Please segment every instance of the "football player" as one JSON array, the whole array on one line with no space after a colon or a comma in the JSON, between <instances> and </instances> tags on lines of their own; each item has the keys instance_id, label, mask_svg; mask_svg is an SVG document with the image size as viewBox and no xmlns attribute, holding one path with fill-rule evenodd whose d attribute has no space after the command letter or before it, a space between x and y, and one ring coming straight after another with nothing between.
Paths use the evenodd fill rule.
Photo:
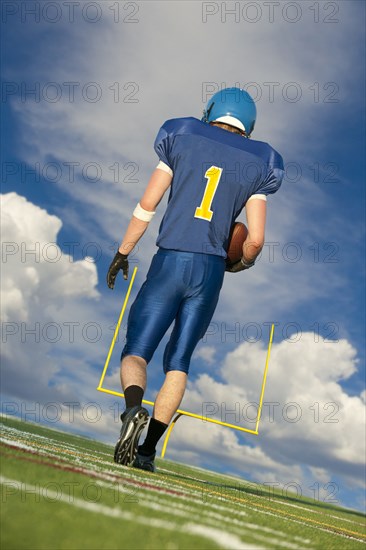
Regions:
<instances>
[{"instance_id":1,"label":"football player","mask_svg":"<svg viewBox=\"0 0 366 550\"><path fill-rule=\"evenodd\" d=\"M126 403L126 411L121 415L122 425L114 456L115 462L151 471L155 470L154 461L157 443L163 434L180 404L184 394L191 356L199 340L204 336L216 307L225 272L237 273L252 267L264 244L267 195L275 193L280 186L284 174L282 157L268 144L250 139L256 121L256 107L254 101L246 91L238 88L225 88L213 95L206 106L202 120L191 117L168 120L159 131L154 145L159 161L140 201L136 207L121 244L110 266L107 277L108 286L113 289L118 271L122 271L124 279L128 278L128 256L147 228L164 194L169 190L169 200L161 223L157 240L158 251L153 258L146 278L130 310L125 344L121 357L121 381ZM165 350L163 362L165 380L157 396L144 443L138 447L139 437L148 420L148 411L141 406L146 386L146 368L162 338L173 322L174 326ZM231 227L245 206L248 229L241 259L232 265L226 261Z\"/></svg>"}]
</instances>

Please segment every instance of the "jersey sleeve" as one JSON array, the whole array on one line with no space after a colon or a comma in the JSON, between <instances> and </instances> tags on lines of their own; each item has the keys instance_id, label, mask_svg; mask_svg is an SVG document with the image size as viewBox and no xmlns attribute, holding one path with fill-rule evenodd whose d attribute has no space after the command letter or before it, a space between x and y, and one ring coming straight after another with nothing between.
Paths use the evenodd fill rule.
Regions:
<instances>
[{"instance_id":1,"label":"jersey sleeve","mask_svg":"<svg viewBox=\"0 0 366 550\"><path fill-rule=\"evenodd\" d=\"M160 129L155 140L154 144L154 148L160 160L159 164L162 163L173 171L173 161L171 153L172 153L172 147L173 137L171 133L167 131L165 123ZM162 165L159 166L162 167Z\"/></svg>"},{"instance_id":2,"label":"jersey sleeve","mask_svg":"<svg viewBox=\"0 0 366 550\"><path fill-rule=\"evenodd\" d=\"M281 186L284 174L284 170L279 168L273 168L269 169L266 177L257 193L267 196L267 195L275 193Z\"/></svg>"},{"instance_id":3,"label":"jersey sleeve","mask_svg":"<svg viewBox=\"0 0 366 550\"><path fill-rule=\"evenodd\" d=\"M282 156L278 152L271 148L268 160L266 173L256 193L257 194L267 195L275 193L281 186L284 174L284 166Z\"/></svg>"}]
</instances>

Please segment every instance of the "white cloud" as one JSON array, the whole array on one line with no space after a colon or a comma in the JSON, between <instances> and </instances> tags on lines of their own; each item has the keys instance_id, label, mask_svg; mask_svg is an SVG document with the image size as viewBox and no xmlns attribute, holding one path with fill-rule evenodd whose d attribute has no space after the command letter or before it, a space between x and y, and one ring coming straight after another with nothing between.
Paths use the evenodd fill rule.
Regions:
<instances>
[{"instance_id":1,"label":"white cloud","mask_svg":"<svg viewBox=\"0 0 366 550\"><path fill-rule=\"evenodd\" d=\"M365 453L365 407L361 397L351 397L341 388L340 381L350 378L356 371L356 351L346 340L330 343L317 339L315 333L304 333L298 343L283 342L273 344L258 436L246 436L245 440L251 447L243 446L240 433L210 424L190 421L189 431L176 429L173 453L177 457L182 447L188 452L207 457L207 462L225 462L227 472L231 469L250 473L257 481L272 480L285 484L289 479L305 486L305 480L314 479L324 484L331 480L342 478L355 487L363 487L363 469ZM203 373L190 385L181 408L254 430L255 422L250 421L255 418L257 409L249 403L258 403L267 351L260 343L255 344L243 343L225 357L221 370L221 382Z\"/></svg>"},{"instance_id":2,"label":"white cloud","mask_svg":"<svg viewBox=\"0 0 366 550\"><path fill-rule=\"evenodd\" d=\"M99 295L95 288L97 283L97 274L95 265L86 259L74 262L70 256L62 252L57 244L57 237L62 225L61 220L13 192L2 196L2 211L1 228L3 240L3 280L5 291L2 302L2 313L4 320L14 317L19 321L25 321L29 319L31 307L42 302L42 308L47 309L47 305L63 297L81 296L95 297ZM18 315L21 308L22 314Z\"/></svg>"},{"instance_id":3,"label":"white cloud","mask_svg":"<svg viewBox=\"0 0 366 550\"><path fill-rule=\"evenodd\" d=\"M79 326L95 319L90 318L91 304L95 304L98 298L96 265L86 260L74 261L69 255L62 252L57 244L58 234L62 225L61 220L13 192L2 196L2 214L1 227L3 240L2 273L2 290L1 313L3 324L3 340L2 351L4 355L3 390L14 395L33 396L34 400L67 396L68 392L77 396L78 391L75 387L71 391L64 387L54 387L54 382L59 374L64 372L65 365L59 363L54 356L70 349L70 322ZM87 349L87 341L81 339L73 349ZM89 340L93 339L90 326Z\"/></svg>"},{"instance_id":4,"label":"white cloud","mask_svg":"<svg viewBox=\"0 0 366 550\"><path fill-rule=\"evenodd\" d=\"M209 365L211 365L215 363L216 348L212 346L202 346L198 347L194 354L194 358L201 358Z\"/></svg>"}]
</instances>

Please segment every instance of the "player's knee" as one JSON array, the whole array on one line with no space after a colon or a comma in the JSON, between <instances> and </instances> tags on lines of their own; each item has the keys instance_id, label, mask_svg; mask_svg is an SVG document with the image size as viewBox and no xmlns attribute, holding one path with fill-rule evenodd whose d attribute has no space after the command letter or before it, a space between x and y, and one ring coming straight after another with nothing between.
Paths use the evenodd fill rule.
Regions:
<instances>
[{"instance_id":1,"label":"player's knee","mask_svg":"<svg viewBox=\"0 0 366 550\"><path fill-rule=\"evenodd\" d=\"M129 354L121 356L122 361L122 365L127 364L132 366L141 367L145 367L147 366L147 362L143 357L135 355Z\"/></svg>"}]
</instances>

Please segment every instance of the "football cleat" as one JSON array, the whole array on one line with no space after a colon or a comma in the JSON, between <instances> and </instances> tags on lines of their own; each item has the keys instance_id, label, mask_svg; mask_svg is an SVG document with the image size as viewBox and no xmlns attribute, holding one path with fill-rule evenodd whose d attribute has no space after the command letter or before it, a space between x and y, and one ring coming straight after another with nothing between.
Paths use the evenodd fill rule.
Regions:
<instances>
[{"instance_id":1,"label":"football cleat","mask_svg":"<svg viewBox=\"0 0 366 550\"><path fill-rule=\"evenodd\" d=\"M157 453L153 453L153 454L149 456L145 456L137 452L136 458L135 459L133 463L133 467L141 469L152 472L155 472L155 466L154 461L156 454Z\"/></svg>"},{"instance_id":2,"label":"football cleat","mask_svg":"<svg viewBox=\"0 0 366 550\"><path fill-rule=\"evenodd\" d=\"M124 465L131 465L134 461L137 453L139 438L148 421L148 411L144 408L140 406L135 406L121 414L122 425L119 439L115 447L114 456L114 462Z\"/></svg>"},{"instance_id":3,"label":"football cleat","mask_svg":"<svg viewBox=\"0 0 366 550\"><path fill-rule=\"evenodd\" d=\"M234 87L232 88L225 88L214 94L208 102L206 108L203 113L202 121L207 123L216 121L225 123L235 127L244 132L247 137L250 137L255 125L256 117L256 106L250 95L244 90Z\"/></svg>"}]
</instances>

